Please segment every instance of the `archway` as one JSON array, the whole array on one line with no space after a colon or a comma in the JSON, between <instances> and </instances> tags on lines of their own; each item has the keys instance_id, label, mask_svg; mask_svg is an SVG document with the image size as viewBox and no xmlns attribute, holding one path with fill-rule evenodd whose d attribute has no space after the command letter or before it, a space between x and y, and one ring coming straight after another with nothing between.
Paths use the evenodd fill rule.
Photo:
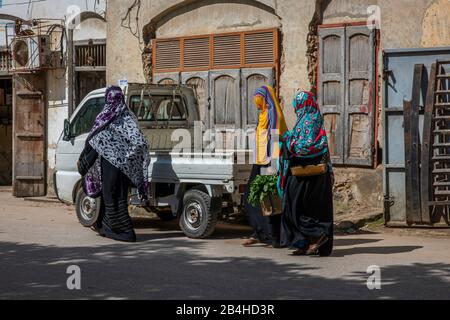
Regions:
<instances>
[{"instance_id":1,"label":"archway","mask_svg":"<svg viewBox=\"0 0 450 320\"><path fill-rule=\"evenodd\" d=\"M275 8L256 0L185 0L163 11L157 15L147 24L143 28L143 39L145 44L148 45L152 39L154 39L156 35L156 30L175 17L197 10L203 7L219 4L241 4L258 8L271 14L281 20L281 17L278 16Z\"/></svg>"},{"instance_id":2,"label":"archway","mask_svg":"<svg viewBox=\"0 0 450 320\"><path fill-rule=\"evenodd\" d=\"M70 20L66 21L66 26L68 30L68 48L68 71L69 93L69 115L73 112L75 105L81 101L90 91L106 86L106 19L101 15L95 12L89 11L85 11L75 16ZM102 24L105 29L99 30ZM89 26L89 21L92 21L91 26ZM99 26L98 22L102 23Z\"/></svg>"},{"instance_id":3,"label":"archway","mask_svg":"<svg viewBox=\"0 0 450 320\"><path fill-rule=\"evenodd\" d=\"M148 23L143 28L142 35L144 43L144 48L142 52L142 58L144 75L148 82L151 82L153 77L152 72L152 39L157 38L157 31L159 30L165 25L180 16L193 13L193 12L218 5L239 5L250 8L254 8L261 12L265 12L267 15L263 20L270 20L267 16L274 17L277 22L277 27L281 26L281 18L276 12L275 8L257 0L185 0L166 9L158 14ZM242 24L248 28L251 28L255 26L253 23ZM199 34L206 33L200 31L197 33ZM254 23L261 23L261 21L257 21ZM196 21L198 19L190 19ZM272 24L270 27L274 27Z\"/></svg>"},{"instance_id":4,"label":"archway","mask_svg":"<svg viewBox=\"0 0 450 320\"><path fill-rule=\"evenodd\" d=\"M98 19L106 23L106 19L98 13L90 11L85 11L73 17L70 21L66 21L66 25L71 29L77 28L81 23L89 19Z\"/></svg>"}]
</instances>

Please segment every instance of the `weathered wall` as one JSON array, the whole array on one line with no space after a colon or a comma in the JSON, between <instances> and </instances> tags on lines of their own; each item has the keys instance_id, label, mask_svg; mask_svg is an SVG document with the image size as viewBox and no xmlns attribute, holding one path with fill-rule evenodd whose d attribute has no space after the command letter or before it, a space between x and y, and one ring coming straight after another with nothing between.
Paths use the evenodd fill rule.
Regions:
<instances>
[{"instance_id":1,"label":"weathered wall","mask_svg":"<svg viewBox=\"0 0 450 320\"><path fill-rule=\"evenodd\" d=\"M64 119L67 119L68 115L68 108L67 75L65 70L60 69L58 70L53 70L47 71L46 77L47 85L47 99L48 103L47 118L47 153L48 177L47 181L49 185L49 190L51 191L53 187L52 185L53 181L52 177L56 162L56 149L57 143L63 130L64 123Z\"/></svg>"},{"instance_id":2,"label":"weathered wall","mask_svg":"<svg viewBox=\"0 0 450 320\"><path fill-rule=\"evenodd\" d=\"M74 35L73 37L74 41L84 40L91 39L93 40L98 39L106 39L107 35L107 25L104 21L97 19L89 19L80 23L78 28L74 30Z\"/></svg>"},{"instance_id":3,"label":"weathered wall","mask_svg":"<svg viewBox=\"0 0 450 320\"><path fill-rule=\"evenodd\" d=\"M169 37L185 36L187 29L191 35L198 35L222 32L229 32L245 30L252 28L263 29L281 27L281 22L277 17L270 13L255 7L243 4L221 3L203 7L197 9L175 17L160 27L157 31L157 36L162 38ZM233 12L233 15L224 14L224 12Z\"/></svg>"},{"instance_id":4,"label":"weathered wall","mask_svg":"<svg viewBox=\"0 0 450 320\"><path fill-rule=\"evenodd\" d=\"M336 23L360 21L366 20L368 16L367 10L369 6L374 5L379 6L381 15L381 45L382 49L448 46L450 45L450 0L444 0L356 0L352 1L340 0L325 0L323 23Z\"/></svg>"},{"instance_id":5,"label":"weathered wall","mask_svg":"<svg viewBox=\"0 0 450 320\"><path fill-rule=\"evenodd\" d=\"M422 39L421 46L425 47L434 46L450 46L450 0L437 0L432 3L428 8L424 16L422 27Z\"/></svg>"},{"instance_id":6,"label":"weathered wall","mask_svg":"<svg viewBox=\"0 0 450 320\"><path fill-rule=\"evenodd\" d=\"M336 0L332 1L324 1L323 8L323 24L330 24L346 22L362 21L366 20L368 16L367 12L367 8L372 5L377 4L377 0L359 0L357 1Z\"/></svg>"}]
</instances>

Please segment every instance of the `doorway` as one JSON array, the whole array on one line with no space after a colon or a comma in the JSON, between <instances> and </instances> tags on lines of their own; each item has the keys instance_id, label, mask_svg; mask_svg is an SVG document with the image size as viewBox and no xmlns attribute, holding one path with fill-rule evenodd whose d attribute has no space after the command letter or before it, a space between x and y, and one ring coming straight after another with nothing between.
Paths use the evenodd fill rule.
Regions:
<instances>
[{"instance_id":1,"label":"doorway","mask_svg":"<svg viewBox=\"0 0 450 320\"><path fill-rule=\"evenodd\" d=\"M77 85L76 98L76 106L80 105L79 104L91 91L102 88L106 86L106 71L82 71L80 72L76 72Z\"/></svg>"},{"instance_id":2,"label":"doorway","mask_svg":"<svg viewBox=\"0 0 450 320\"><path fill-rule=\"evenodd\" d=\"M0 186L12 186L12 145L13 141L12 136L12 78L0 78Z\"/></svg>"}]
</instances>

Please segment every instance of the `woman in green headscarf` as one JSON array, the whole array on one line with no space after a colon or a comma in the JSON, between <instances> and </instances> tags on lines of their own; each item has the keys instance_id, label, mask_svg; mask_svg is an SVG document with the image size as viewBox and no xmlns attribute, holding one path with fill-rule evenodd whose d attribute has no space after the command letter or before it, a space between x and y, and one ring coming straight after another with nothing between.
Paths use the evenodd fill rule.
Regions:
<instances>
[{"instance_id":1,"label":"woman in green headscarf","mask_svg":"<svg viewBox=\"0 0 450 320\"><path fill-rule=\"evenodd\" d=\"M324 120L314 95L310 92L303 91L298 93L293 103L298 119L294 129L286 133L283 138L283 145L280 166L279 186L280 192L283 197L284 209L281 229L282 245L295 249L294 255L316 255L327 256L331 255L333 247L333 201L332 190L334 181L333 170L330 159L327 136L324 125Z\"/></svg>"}]
</instances>

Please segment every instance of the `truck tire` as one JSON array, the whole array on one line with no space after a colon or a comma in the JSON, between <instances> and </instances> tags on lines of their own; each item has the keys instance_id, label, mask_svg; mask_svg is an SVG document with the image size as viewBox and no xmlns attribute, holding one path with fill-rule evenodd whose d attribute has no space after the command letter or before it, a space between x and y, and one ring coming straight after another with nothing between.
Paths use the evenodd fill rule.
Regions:
<instances>
[{"instance_id":1,"label":"truck tire","mask_svg":"<svg viewBox=\"0 0 450 320\"><path fill-rule=\"evenodd\" d=\"M220 203L219 199L213 199L206 193L200 190L188 190L184 196L182 210L180 218L180 227L186 236L193 239L203 239L208 237L213 233L218 220L220 209Z\"/></svg>"},{"instance_id":2,"label":"truck tire","mask_svg":"<svg viewBox=\"0 0 450 320\"><path fill-rule=\"evenodd\" d=\"M97 221L99 216L100 210L100 199L94 199L89 197L84 193L83 188L79 188L76 197L76 212L79 222L85 227L90 227L94 225Z\"/></svg>"}]
</instances>

